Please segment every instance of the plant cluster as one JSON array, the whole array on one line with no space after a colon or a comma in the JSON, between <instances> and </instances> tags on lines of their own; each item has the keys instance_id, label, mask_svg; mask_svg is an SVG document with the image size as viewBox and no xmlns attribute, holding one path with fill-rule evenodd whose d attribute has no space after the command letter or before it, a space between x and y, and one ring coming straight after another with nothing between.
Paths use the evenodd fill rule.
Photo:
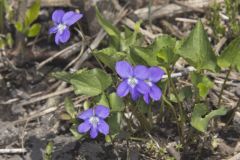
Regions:
<instances>
[{"instance_id":1,"label":"plant cluster","mask_svg":"<svg viewBox=\"0 0 240 160\"><path fill-rule=\"evenodd\" d=\"M221 3L214 3L211 9L209 20L210 20L210 25L213 29L214 35L217 37L224 37L222 36L233 38L239 36L240 32L240 22L238 18L237 17L239 12L239 8L238 10L240 4L238 0L224 0L224 2L221 6Z\"/></svg>"},{"instance_id":2,"label":"plant cluster","mask_svg":"<svg viewBox=\"0 0 240 160\"><path fill-rule=\"evenodd\" d=\"M139 32L141 22L136 22L134 32L125 27L123 32L122 32L105 19L96 8L97 18L99 23L109 36L109 43L107 47L100 50L95 50L92 54L102 66L102 69L99 68L89 69L84 68L74 73L62 72L56 72L52 76L67 82L73 86L76 95L83 95L88 96L91 102L87 101L86 110L79 114L77 117L84 121L80 124L76 119L77 114L70 99L66 100L65 106L72 120L73 124L71 130L74 136L79 139L85 137L85 135L90 129L90 138L96 138L99 132L106 136L106 140L112 140L126 127L130 133L135 128L149 130L153 127L152 109L160 106L160 108L167 107L167 111L172 112L176 122L180 139L182 145L186 140L187 136L184 132L184 127L191 123L192 127L201 132L206 132L210 120L218 116L226 115L227 111L221 102L222 94L226 80L228 79L228 73L219 96L219 103L215 106L211 106L207 103L206 98L210 90L214 87L214 83L205 75L205 71L217 73L224 69L228 68L229 72L234 69L240 70L240 37L235 39L222 51L220 56L216 56L209 41L202 22L198 21L194 28L186 39L179 40L168 35L159 36L150 44L145 44L142 40L142 36ZM191 82L191 86L178 87L171 76L174 70L175 62L181 57L196 69L189 75ZM53 19L55 23L54 31L63 33L55 19L62 19L63 11L62 15ZM186 101L190 102L192 112L190 118L184 105ZM140 124L137 126L133 123L135 118ZM75 13L79 17L73 20L76 22L82 15ZM160 82L159 81L165 75L167 78ZM69 38L69 37L64 40L60 42L66 42ZM52 34L53 27L49 30ZM112 72L106 72L108 68ZM52 16L55 16L56 10ZM71 11L66 13L70 13L74 15ZM130 92L130 98L127 96ZM131 117L126 115L130 113ZM55 44L59 44L57 40ZM78 127L78 132L75 131Z\"/></svg>"},{"instance_id":3,"label":"plant cluster","mask_svg":"<svg viewBox=\"0 0 240 160\"><path fill-rule=\"evenodd\" d=\"M169 35L162 35L153 40L150 44L144 42L143 36L140 32L141 21L137 22L133 31L124 26L120 29L104 18L96 7L96 16L100 25L108 35L108 43L104 49L95 50L91 53L97 61L101 67L91 69L83 68L73 73L62 71L56 72L51 75L56 78L66 82L73 87L75 95L82 95L88 97L84 104L84 110L78 113L70 98L65 98L65 108L69 118L72 123L71 132L76 139L89 138L94 139L100 136L104 136L107 142L111 142L123 131L127 131L131 137L137 131L141 130L148 131L155 127L155 122L152 116L164 116L163 112L170 113L174 119L174 123L178 131L180 141L179 146L184 146L191 133L184 133L186 127L193 128L201 133L206 132L210 121L218 116L223 116L228 112L222 101L222 96L225 85L232 70L240 71L240 47L239 24L236 20L236 13L239 5L237 0L232 7L230 0L225 0L226 8L226 13L229 17L230 24L229 28L234 34L236 38L231 41L222 51L218 57L214 51L209 41L208 36L200 19L186 38L179 40ZM49 30L49 35L55 34L55 41L56 45L60 45L69 41L71 37L70 27L77 23L85 15L73 11L55 10L52 14L53 25ZM13 21L14 25L17 31L28 37L34 37L38 35L41 29L41 24L35 22L38 17L38 13L40 9L40 0L36 0L30 8L25 13L24 21ZM227 69L227 73L220 92L217 105L208 104L207 97L209 92L214 86L214 82L205 74L206 72L219 73ZM175 65L179 58L183 59L191 66L195 69L188 75L191 84L187 86L177 85L179 80L172 77L174 71ZM220 17L218 13L220 6L214 6L213 12L215 19L212 23L215 27L215 33L224 34L224 29L220 24ZM4 37L0 37L0 48L7 44L12 46L11 35ZM51 142L47 148L48 152L45 156L50 157L53 147ZM9 8L4 1L0 1L0 7ZM1 23L2 13L0 9L0 32L3 28ZM158 149L157 154L165 154L165 150ZM148 147L155 151L157 149L149 145ZM190 112L186 105L187 102L190 106Z\"/></svg>"}]
</instances>

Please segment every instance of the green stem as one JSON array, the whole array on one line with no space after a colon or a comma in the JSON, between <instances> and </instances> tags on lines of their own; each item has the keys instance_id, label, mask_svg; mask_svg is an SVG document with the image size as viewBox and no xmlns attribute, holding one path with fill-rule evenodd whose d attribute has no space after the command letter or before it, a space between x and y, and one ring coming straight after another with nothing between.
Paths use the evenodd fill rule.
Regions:
<instances>
[{"instance_id":1,"label":"green stem","mask_svg":"<svg viewBox=\"0 0 240 160\"><path fill-rule=\"evenodd\" d=\"M123 118L125 118L127 125L128 128L130 132L134 131L132 129L132 124L130 120L131 118L132 117L128 118L126 117L125 114L122 113ZM126 105L125 107L125 113L126 111ZM126 103L125 102L125 104L126 104Z\"/></svg>"},{"instance_id":2,"label":"green stem","mask_svg":"<svg viewBox=\"0 0 240 160\"><path fill-rule=\"evenodd\" d=\"M173 113L175 117L177 125L179 135L181 144L184 144L183 137L183 130L181 122L180 122L176 111L174 107L171 103L171 102L168 101L165 96L162 96L163 100L167 105L168 106L169 106Z\"/></svg>"},{"instance_id":3,"label":"green stem","mask_svg":"<svg viewBox=\"0 0 240 160\"><path fill-rule=\"evenodd\" d=\"M148 140L144 138L132 137L130 137L129 139L134 141L138 141L145 142Z\"/></svg>"},{"instance_id":4,"label":"green stem","mask_svg":"<svg viewBox=\"0 0 240 160\"><path fill-rule=\"evenodd\" d=\"M237 103L235 107L233 108L237 108L240 107L240 98L239 98Z\"/></svg>"},{"instance_id":5,"label":"green stem","mask_svg":"<svg viewBox=\"0 0 240 160\"><path fill-rule=\"evenodd\" d=\"M225 87L227 81L231 71L231 67L230 67L227 73L222 86L220 93L218 102L217 106L221 106L220 105L222 99L223 91Z\"/></svg>"},{"instance_id":6,"label":"green stem","mask_svg":"<svg viewBox=\"0 0 240 160\"><path fill-rule=\"evenodd\" d=\"M3 32L4 34L3 27L4 23L3 25L4 19L4 1L2 0L0 0L0 31L1 35Z\"/></svg>"},{"instance_id":7,"label":"green stem","mask_svg":"<svg viewBox=\"0 0 240 160\"><path fill-rule=\"evenodd\" d=\"M130 106L133 108L132 112L139 121L144 130L150 130L151 129L151 125L147 120L144 114L143 114L139 111L135 105Z\"/></svg>"},{"instance_id":8,"label":"green stem","mask_svg":"<svg viewBox=\"0 0 240 160\"><path fill-rule=\"evenodd\" d=\"M173 82L172 78L171 77L171 73L169 69L167 67L167 71L166 69L167 73L169 82L171 87L172 87L173 91L173 92L175 96L176 97L180 112L180 132L179 130L180 134L179 133L180 137L180 140L182 144L184 144L183 137L184 133L183 135L183 129L185 121L185 117L183 111L183 107L181 102L178 96L178 92L174 83Z\"/></svg>"},{"instance_id":9,"label":"green stem","mask_svg":"<svg viewBox=\"0 0 240 160\"><path fill-rule=\"evenodd\" d=\"M226 124L228 124L225 126L228 126L232 120L234 116L235 112L240 106L240 96L238 100L238 101L235 107L233 108L229 119L228 119Z\"/></svg>"},{"instance_id":10,"label":"green stem","mask_svg":"<svg viewBox=\"0 0 240 160\"><path fill-rule=\"evenodd\" d=\"M148 7L148 16L150 28L152 29L152 20L151 16L152 10L151 11L152 7L152 0L149 0Z\"/></svg>"},{"instance_id":11,"label":"green stem","mask_svg":"<svg viewBox=\"0 0 240 160\"><path fill-rule=\"evenodd\" d=\"M148 113L149 123L151 127L153 124L153 117L152 110L151 106L149 106Z\"/></svg>"},{"instance_id":12,"label":"green stem","mask_svg":"<svg viewBox=\"0 0 240 160\"><path fill-rule=\"evenodd\" d=\"M182 125L184 124L184 120L185 118L183 112L183 107L178 95L178 92L174 83L173 82L172 77L171 79L171 74L169 70L170 69L167 69L167 73L170 84L171 88L172 86L173 92L177 100L178 105L180 110L181 121Z\"/></svg>"}]
</instances>

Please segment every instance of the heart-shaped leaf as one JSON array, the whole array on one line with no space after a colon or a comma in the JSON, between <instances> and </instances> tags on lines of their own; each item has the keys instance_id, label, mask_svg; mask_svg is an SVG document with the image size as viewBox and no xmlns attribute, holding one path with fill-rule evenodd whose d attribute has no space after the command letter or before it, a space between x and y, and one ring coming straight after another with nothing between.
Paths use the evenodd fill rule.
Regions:
<instances>
[{"instance_id":1,"label":"heart-shaped leaf","mask_svg":"<svg viewBox=\"0 0 240 160\"><path fill-rule=\"evenodd\" d=\"M91 70L82 72L72 79L70 81L71 84L73 85L75 93L78 94L82 94L90 96L95 96L100 94L108 87L112 84L112 80L111 76L104 72L103 70L99 69L93 69Z\"/></svg>"},{"instance_id":2,"label":"heart-shaped leaf","mask_svg":"<svg viewBox=\"0 0 240 160\"><path fill-rule=\"evenodd\" d=\"M111 113L111 115L107 120L108 123L110 128L110 135L115 135L119 133L120 131L120 127L122 119L122 113L120 112L115 112Z\"/></svg>"},{"instance_id":3,"label":"heart-shaped leaf","mask_svg":"<svg viewBox=\"0 0 240 160\"><path fill-rule=\"evenodd\" d=\"M109 101L111 108L111 112L116 112L123 111L124 107L124 103L121 97L120 97L115 93L111 93L109 96Z\"/></svg>"},{"instance_id":4,"label":"heart-shaped leaf","mask_svg":"<svg viewBox=\"0 0 240 160\"><path fill-rule=\"evenodd\" d=\"M116 27L112 25L112 23L108 21L102 16L97 7L95 8L96 12L96 16L99 23L110 37L112 38L112 42L115 47L115 48L119 48L120 42L120 32Z\"/></svg>"},{"instance_id":5,"label":"heart-shaped leaf","mask_svg":"<svg viewBox=\"0 0 240 160\"><path fill-rule=\"evenodd\" d=\"M230 42L230 44L225 48L221 54L218 59L218 65L223 68L230 67L230 66L235 67L240 71L240 37L237 38Z\"/></svg>"},{"instance_id":6,"label":"heart-shaped leaf","mask_svg":"<svg viewBox=\"0 0 240 160\"><path fill-rule=\"evenodd\" d=\"M66 97L64 101L64 105L65 109L72 119L75 119L77 114L76 109L75 111L74 105L72 101L69 97Z\"/></svg>"},{"instance_id":7,"label":"heart-shaped leaf","mask_svg":"<svg viewBox=\"0 0 240 160\"><path fill-rule=\"evenodd\" d=\"M199 70L207 69L208 70L215 71L218 69L216 61L216 56L215 56L210 43L208 39L208 37L200 20L198 22L190 34L187 38L183 43L179 50L177 51L177 55L178 54L188 61L189 65L190 64Z\"/></svg>"},{"instance_id":8,"label":"heart-shaped leaf","mask_svg":"<svg viewBox=\"0 0 240 160\"><path fill-rule=\"evenodd\" d=\"M193 72L189 75L191 76L191 80L193 84L197 89L198 87L199 95L203 98L205 98L207 95L209 91L214 85L214 84L207 76L203 75L200 74L196 72Z\"/></svg>"},{"instance_id":9,"label":"heart-shaped leaf","mask_svg":"<svg viewBox=\"0 0 240 160\"><path fill-rule=\"evenodd\" d=\"M156 54L153 52L151 48L137 47L136 45L135 47L131 47L130 58L134 65L135 64L143 64L153 66L157 65L158 63Z\"/></svg>"},{"instance_id":10,"label":"heart-shaped leaf","mask_svg":"<svg viewBox=\"0 0 240 160\"><path fill-rule=\"evenodd\" d=\"M31 23L37 19L38 15L40 10L41 0L35 0L34 2L26 12L25 19L24 21L25 27L28 27Z\"/></svg>"},{"instance_id":11,"label":"heart-shaped leaf","mask_svg":"<svg viewBox=\"0 0 240 160\"><path fill-rule=\"evenodd\" d=\"M227 112L226 108L222 107L218 109L214 110L213 109L210 113L206 114L208 111L208 107L204 104L200 103L202 104L196 104L193 111L191 119L191 125L196 129L202 132L205 132L207 129L208 124L211 119L217 116L221 116L226 114Z\"/></svg>"},{"instance_id":12,"label":"heart-shaped leaf","mask_svg":"<svg viewBox=\"0 0 240 160\"><path fill-rule=\"evenodd\" d=\"M34 37L38 35L41 29L41 25L42 24L36 23L32 25L28 31L27 36L30 37Z\"/></svg>"},{"instance_id":13,"label":"heart-shaped leaf","mask_svg":"<svg viewBox=\"0 0 240 160\"><path fill-rule=\"evenodd\" d=\"M116 51L116 49L112 47L110 47L94 52L94 55L103 63L108 67L112 69L114 72L115 68L115 63L118 61L122 60L126 55L125 53Z\"/></svg>"}]
</instances>

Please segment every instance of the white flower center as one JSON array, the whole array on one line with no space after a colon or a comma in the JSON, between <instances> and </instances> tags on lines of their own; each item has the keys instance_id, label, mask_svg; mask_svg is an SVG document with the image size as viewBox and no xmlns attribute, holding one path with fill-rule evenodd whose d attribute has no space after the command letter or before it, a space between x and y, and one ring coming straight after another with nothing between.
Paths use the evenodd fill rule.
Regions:
<instances>
[{"instance_id":1,"label":"white flower center","mask_svg":"<svg viewBox=\"0 0 240 160\"><path fill-rule=\"evenodd\" d=\"M61 35L63 32L63 31L68 27L64 24L58 24L57 28Z\"/></svg>"},{"instance_id":2,"label":"white flower center","mask_svg":"<svg viewBox=\"0 0 240 160\"><path fill-rule=\"evenodd\" d=\"M99 118L95 116L92 116L92 118L91 116L89 120L90 122L93 126L94 127L96 127L97 126L99 122Z\"/></svg>"},{"instance_id":3,"label":"white flower center","mask_svg":"<svg viewBox=\"0 0 240 160\"><path fill-rule=\"evenodd\" d=\"M128 78L128 83L130 86L130 87L134 88L138 82L139 81L135 78L133 77L129 77L131 78Z\"/></svg>"},{"instance_id":4,"label":"white flower center","mask_svg":"<svg viewBox=\"0 0 240 160\"><path fill-rule=\"evenodd\" d=\"M153 83L149 80L145 80L146 84L148 84L148 86L152 87L153 85Z\"/></svg>"}]
</instances>

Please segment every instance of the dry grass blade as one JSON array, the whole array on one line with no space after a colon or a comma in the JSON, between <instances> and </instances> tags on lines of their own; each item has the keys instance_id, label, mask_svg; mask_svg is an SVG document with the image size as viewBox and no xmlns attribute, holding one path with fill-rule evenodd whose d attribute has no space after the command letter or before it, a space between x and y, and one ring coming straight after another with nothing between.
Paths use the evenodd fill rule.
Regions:
<instances>
[{"instance_id":1,"label":"dry grass blade","mask_svg":"<svg viewBox=\"0 0 240 160\"><path fill-rule=\"evenodd\" d=\"M74 53L79 51L81 47L82 43L81 42L77 42L79 43L76 43L64 49L50 57L39 64L38 64L37 68L38 70L40 69L45 65L53 60L59 56L63 54L71 54L73 51Z\"/></svg>"},{"instance_id":2,"label":"dry grass blade","mask_svg":"<svg viewBox=\"0 0 240 160\"><path fill-rule=\"evenodd\" d=\"M151 18L154 19L158 18L162 18L166 16L172 16L180 13L184 13L195 10L203 12L201 11L203 10L198 10L204 7L207 7L215 1L217 2L215 3L221 3L225 1L223 0L190 0L182 2L181 1L181 6L179 2L176 2L179 4L169 4L156 6L152 6L151 12L152 12ZM134 11L134 15L135 14L141 19L146 20L149 18L148 15L148 7L144 7L146 8L141 8L137 10Z\"/></svg>"}]
</instances>

